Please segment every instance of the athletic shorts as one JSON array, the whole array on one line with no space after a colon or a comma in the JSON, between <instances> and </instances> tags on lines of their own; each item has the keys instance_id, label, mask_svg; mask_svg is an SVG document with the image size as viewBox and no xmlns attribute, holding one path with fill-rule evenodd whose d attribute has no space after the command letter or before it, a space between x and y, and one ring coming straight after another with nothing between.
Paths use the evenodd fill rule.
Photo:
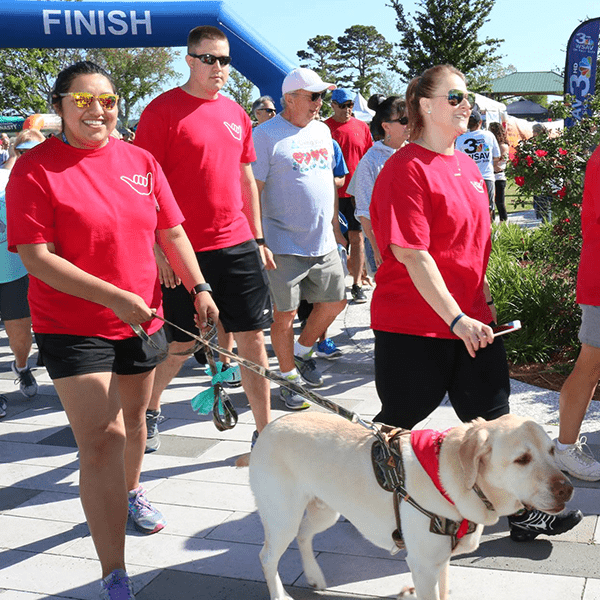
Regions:
<instances>
[{"instance_id":1,"label":"athletic shorts","mask_svg":"<svg viewBox=\"0 0 600 600\"><path fill-rule=\"evenodd\" d=\"M477 351L475 359L470 356L462 340L427 337L375 331L375 379L377 392L382 404L382 410L373 420L399 427L410 429L427 417L438 407L447 392L454 410L461 421L466 422L478 417L491 420L509 413L510 380L505 350L502 340L498 338L491 344Z\"/></svg>"},{"instance_id":2,"label":"athletic shorts","mask_svg":"<svg viewBox=\"0 0 600 600\"><path fill-rule=\"evenodd\" d=\"M360 221L356 218L355 213L355 203L352 197L339 197L339 211L343 214L347 221L348 225L348 231L361 231L362 227Z\"/></svg>"},{"instance_id":3,"label":"athletic shorts","mask_svg":"<svg viewBox=\"0 0 600 600\"><path fill-rule=\"evenodd\" d=\"M343 268L337 249L323 256L311 257L292 255L273 255L277 269L267 271L273 301L278 311L285 312L296 310L300 304L300 300L304 299L310 303L318 303L337 302L345 299L346 295Z\"/></svg>"},{"instance_id":4,"label":"athletic shorts","mask_svg":"<svg viewBox=\"0 0 600 600\"><path fill-rule=\"evenodd\" d=\"M113 340L104 338L59 334L34 334L42 361L52 380L93 373L112 372L121 375L134 375L150 371L166 358L167 342L163 327L150 337L161 350L156 350L137 336L120 340Z\"/></svg>"},{"instance_id":5,"label":"athletic shorts","mask_svg":"<svg viewBox=\"0 0 600 600\"><path fill-rule=\"evenodd\" d=\"M0 284L0 316L3 321L8 321L30 317L30 311L27 297L29 280L28 275L10 282Z\"/></svg>"},{"instance_id":6,"label":"athletic shorts","mask_svg":"<svg viewBox=\"0 0 600 600\"><path fill-rule=\"evenodd\" d=\"M226 332L256 331L269 327L272 321L272 313L267 276L258 246L254 240L228 248L195 253L205 280L211 285L213 298L219 310L219 318ZM163 308L165 318L193 334L198 333L194 317L196 313L190 295L182 284L174 288L163 287ZM182 332L167 325L166 338L170 341L188 342L192 339Z\"/></svg>"},{"instance_id":7,"label":"athletic shorts","mask_svg":"<svg viewBox=\"0 0 600 600\"><path fill-rule=\"evenodd\" d=\"M579 333L579 338L580 342L596 348L600 348L600 307L591 305L580 305L582 312L582 318Z\"/></svg>"}]
</instances>

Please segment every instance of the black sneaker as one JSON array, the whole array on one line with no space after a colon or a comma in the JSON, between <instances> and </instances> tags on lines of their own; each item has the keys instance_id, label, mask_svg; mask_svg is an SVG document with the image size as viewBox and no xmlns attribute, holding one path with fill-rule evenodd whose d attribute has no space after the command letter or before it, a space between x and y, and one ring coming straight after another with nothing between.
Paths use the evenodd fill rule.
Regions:
<instances>
[{"instance_id":1,"label":"black sneaker","mask_svg":"<svg viewBox=\"0 0 600 600\"><path fill-rule=\"evenodd\" d=\"M5 417L7 413L7 400L6 396L2 395L0 395L0 418Z\"/></svg>"},{"instance_id":2,"label":"black sneaker","mask_svg":"<svg viewBox=\"0 0 600 600\"><path fill-rule=\"evenodd\" d=\"M577 510L562 514L552 515L534 509L520 512L508 517L510 529L510 538L515 541L521 542L534 540L538 535L542 534L551 536L564 533L575 527L583 518L581 511Z\"/></svg>"},{"instance_id":3,"label":"black sneaker","mask_svg":"<svg viewBox=\"0 0 600 600\"><path fill-rule=\"evenodd\" d=\"M353 284L351 288L351 293L354 303L358 304L367 303L367 296L359 285Z\"/></svg>"},{"instance_id":4,"label":"black sneaker","mask_svg":"<svg viewBox=\"0 0 600 600\"><path fill-rule=\"evenodd\" d=\"M152 410L147 410L146 413L147 437L145 453L150 453L159 449L161 443L160 440L158 428L158 423L163 420L160 409L156 411Z\"/></svg>"}]
</instances>

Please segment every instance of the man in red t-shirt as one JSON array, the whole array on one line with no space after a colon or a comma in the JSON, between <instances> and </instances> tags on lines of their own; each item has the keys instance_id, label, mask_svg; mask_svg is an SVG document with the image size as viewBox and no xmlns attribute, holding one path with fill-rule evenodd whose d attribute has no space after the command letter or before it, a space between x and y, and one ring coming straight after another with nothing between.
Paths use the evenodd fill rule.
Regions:
<instances>
[{"instance_id":1,"label":"man in red t-shirt","mask_svg":"<svg viewBox=\"0 0 600 600\"><path fill-rule=\"evenodd\" d=\"M136 133L135 143L151 152L162 166L185 220L183 224L220 312L220 323L226 333L233 333L240 356L268 368L263 329L271 325L271 305L264 268L274 268L271 252L264 246L257 188L251 165L256 158L253 145L251 120L240 106L219 93L228 79L230 61L228 38L217 27L201 26L189 32L186 61L191 72L186 83L159 96L143 112ZM147 421L155 431L161 394L180 369L187 357L173 354L190 348L190 339L173 328L167 328L171 353L157 370ZM243 368L241 380L254 415L257 433L270 421L270 386L268 380ZM163 285L165 317L189 332L196 331L191 299L184 287Z\"/></svg>"},{"instance_id":2,"label":"man in red t-shirt","mask_svg":"<svg viewBox=\"0 0 600 600\"><path fill-rule=\"evenodd\" d=\"M350 250L348 264L349 269L354 281L351 290L352 297L355 303L365 303L367 299L361 287L363 271L365 264L364 244L360 222L356 219L354 202L351 196L347 194L347 187L361 158L373 144L372 138L368 125L352 116L355 94L350 90L339 88L333 91L331 105L334 112L333 116L325 121L331 131L333 139L337 141L340 146L349 171L345 183L338 191L340 212L344 215L348 223L348 238Z\"/></svg>"}]
</instances>

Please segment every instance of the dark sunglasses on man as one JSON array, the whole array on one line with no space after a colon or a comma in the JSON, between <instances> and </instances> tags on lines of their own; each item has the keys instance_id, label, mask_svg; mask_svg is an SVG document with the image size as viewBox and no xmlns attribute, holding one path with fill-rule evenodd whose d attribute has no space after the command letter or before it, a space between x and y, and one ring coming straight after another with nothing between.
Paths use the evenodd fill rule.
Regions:
<instances>
[{"instance_id":1,"label":"dark sunglasses on man","mask_svg":"<svg viewBox=\"0 0 600 600\"><path fill-rule=\"evenodd\" d=\"M221 67L228 66L231 62L232 58L229 56L216 56L208 53L202 54L197 54L189 52L188 51L188 55L194 58L198 58L201 62L210 66L214 65L218 61Z\"/></svg>"},{"instance_id":2,"label":"dark sunglasses on man","mask_svg":"<svg viewBox=\"0 0 600 600\"><path fill-rule=\"evenodd\" d=\"M341 109L352 109L354 106L354 102L352 101L347 101L342 104L335 102Z\"/></svg>"}]
</instances>

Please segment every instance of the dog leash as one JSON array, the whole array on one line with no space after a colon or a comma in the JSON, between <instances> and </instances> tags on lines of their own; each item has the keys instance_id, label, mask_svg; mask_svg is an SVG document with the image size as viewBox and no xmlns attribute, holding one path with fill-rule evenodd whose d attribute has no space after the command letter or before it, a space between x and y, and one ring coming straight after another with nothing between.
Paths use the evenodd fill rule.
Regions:
<instances>
[{"instance_id":1,"label":"dog leash","mask_svg":"<svg viewBox=\"0 0 600 600\"><path fill-rule=\"evenodd\" d=\"M212 341L216 332L216 327L213 323L211 330L205 337L191 333L161 316L155 314L154 317L177 329L208 348L236 361L245 368L303 397L311 402L320 406L344 418L353 423L357 423L370 430L378 429L369 421L365 420L356 413L347 409L316 393L301 386L262 366L241 357L221 347L216 342ZM160 349L140 326L131 326L135 333L155 348ZM229 403L231 411L235 412L233 406ZM228 394L220 387L226 397ZM215 418L215 411L213 407L213 418ZM211 353L207 351L207 358ZM215 425L219 428L216 420ZM237 413L235 419L237 423Z\"/></svg>"}]
</instances>

